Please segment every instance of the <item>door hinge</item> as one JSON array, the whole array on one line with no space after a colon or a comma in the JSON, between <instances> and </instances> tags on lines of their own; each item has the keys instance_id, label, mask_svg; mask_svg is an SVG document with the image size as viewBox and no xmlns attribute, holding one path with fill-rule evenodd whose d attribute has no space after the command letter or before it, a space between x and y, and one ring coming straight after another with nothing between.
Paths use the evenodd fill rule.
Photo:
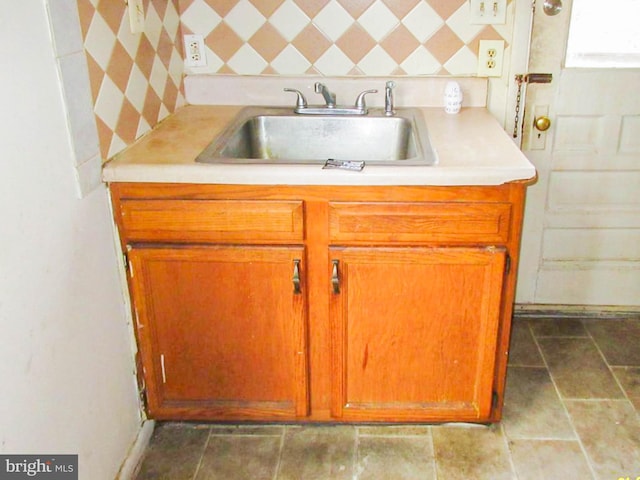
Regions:
<instances>
[{"instance_id":1,"label":"door hinge","mask_svg":"<svg viewBox=\"0 0 640 480\"><path fill-rule=\"evenodd\" d=\"M125 271L129 272L129 262L128 257L126 253L123 253L123 259L124 267Z\"/></svg>"},{"instance_id":2,"label":"door hinge","mask_svg":"<svg viewBox=\"0 0 640 480\"><path fill-rule=\"evenodd\" d=\"M508 275L511 271L511 258L509 254L507 254L505 260L505 273Z\"/></svg>"},{"instance_id":3,"label":"door hinge","mask_svg":"<svg viewBox=\"0 0 640 480\"><path fill-rule=\"evenodd\" d=\"M492 395L492 409L494 410L498 408L499 404L499 396L497 392L493 390Z\"/></svg>"},{"instance_id":4,"label":"door hinge","mask_svg":"<svg viewBox=\"0 0 640 480\"><path fill-rule=\"evenodd\" d=\"M144 411L147 412L147 392L146 383L144 377L144 366L143 368L140 352L138 351L135 355L135 361L136 369L135 374L137 383L138 393L143 412Z\"/></svg>"},{"instance_id":5,"label":"door hinge","mask_svg":"<svg viewBox=\"0 0 640 480\"><path fill-rule=\"evenodd\" d=\"M148 410L147 390L145 385L145 387L140 390L139 391L139 399L143 412L147 412Z\"/></svg>"}]
</instances>

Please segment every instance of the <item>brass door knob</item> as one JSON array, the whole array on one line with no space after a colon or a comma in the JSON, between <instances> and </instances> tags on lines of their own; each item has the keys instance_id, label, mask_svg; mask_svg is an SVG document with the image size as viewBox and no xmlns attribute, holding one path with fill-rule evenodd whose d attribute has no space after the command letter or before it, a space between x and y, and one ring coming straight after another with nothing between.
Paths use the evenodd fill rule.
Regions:
<instances>
[{"instance_id":1,"label":"brass door knob","mask_svg":"<svg viewBox=\"0 0 640 480\"><path fill-rule=\"evenodd\" d=\"M543 132L549 129L551 125L551 120L546 116L539 116L541 117L536 117L534 120L534 125L536 129L542 132Z\"/></svg>"}]
</instances>

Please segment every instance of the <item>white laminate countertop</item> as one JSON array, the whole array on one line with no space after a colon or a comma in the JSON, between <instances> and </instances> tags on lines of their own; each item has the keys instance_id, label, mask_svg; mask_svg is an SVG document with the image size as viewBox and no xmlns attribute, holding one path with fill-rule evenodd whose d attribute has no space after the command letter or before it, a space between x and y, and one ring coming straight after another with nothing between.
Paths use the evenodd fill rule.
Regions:
<instances>
[{"instance_id":1,"label":"white laminate countertop","mask_svg":"<svg viewBox=\"0 0 640 480\"><path fill-rule=\"evenodd\" d=\"M400 166L379 166L367 164L362 171L324 170L320 164L309 165L209 164L196 163L195 158L216 136L243 106L206 106L190 105L180 109L135 143L105 164L102 178L107 182L129 182L274 185L432 185L436 186L473 185L497 185L513 181L524 181L536 178L535 168L511 140L493 116L484 107L466 107L457 115L446 114L442 108L420 108L424 115L432 145L437 152L438 164L434 166Z\"/></svg>"}]
</instances>

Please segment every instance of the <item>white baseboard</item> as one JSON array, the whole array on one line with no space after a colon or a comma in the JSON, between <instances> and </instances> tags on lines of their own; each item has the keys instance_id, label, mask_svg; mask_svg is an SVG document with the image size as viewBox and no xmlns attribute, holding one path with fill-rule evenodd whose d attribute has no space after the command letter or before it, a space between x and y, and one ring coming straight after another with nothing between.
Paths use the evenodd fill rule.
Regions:
<instances>
[{"instance_id":1,"label":"white baseboard","mask_svg":"<svg viewBox=\"0 0 640 480\"><path fill-rule=\"evenodd\" d=\"M155 428L155 420L145 420L143 423L134 443L122 465L120 470L115 480L133 480L137 473L144 457L145 452Z\"/></svg>"}]
</instances>

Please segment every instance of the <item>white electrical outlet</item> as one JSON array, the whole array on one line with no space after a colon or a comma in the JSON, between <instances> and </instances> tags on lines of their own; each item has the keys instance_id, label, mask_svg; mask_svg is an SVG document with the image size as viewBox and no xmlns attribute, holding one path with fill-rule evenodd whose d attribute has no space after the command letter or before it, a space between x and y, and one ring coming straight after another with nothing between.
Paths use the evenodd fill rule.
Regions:
<instances>
[{"instance_id":1,"label":"white electrical outlet","mask_svg":"<svg viewBox=\"0 0 640 480\"><path fill-rule=\"evenodd\" d=\"M506 24L506 16L507 0L470 0L470 24Z\"/></svg>"},{"instance_id":2,"label":"white electrical outlet","mask_svg":"<svg viewBox=\"0 0 640 480\"><path fill-rule=\"evenodd\" d=\"M502 76L504 53L504 40L481 40L479 43L478 66L477 74L481 77L498 77Z\"/></svg>"},{"instance_id":3,"label":"white electrical outlet","mask_svg":"<svg viewBox=\"0 0 640 480\"><path fill-rule=\"evenodd\" d=\"M185 65L189 67L194 67L207 66L204 40L202 35L190 34L184 34L185 60Z\"/></svg>"}]
</instances>

